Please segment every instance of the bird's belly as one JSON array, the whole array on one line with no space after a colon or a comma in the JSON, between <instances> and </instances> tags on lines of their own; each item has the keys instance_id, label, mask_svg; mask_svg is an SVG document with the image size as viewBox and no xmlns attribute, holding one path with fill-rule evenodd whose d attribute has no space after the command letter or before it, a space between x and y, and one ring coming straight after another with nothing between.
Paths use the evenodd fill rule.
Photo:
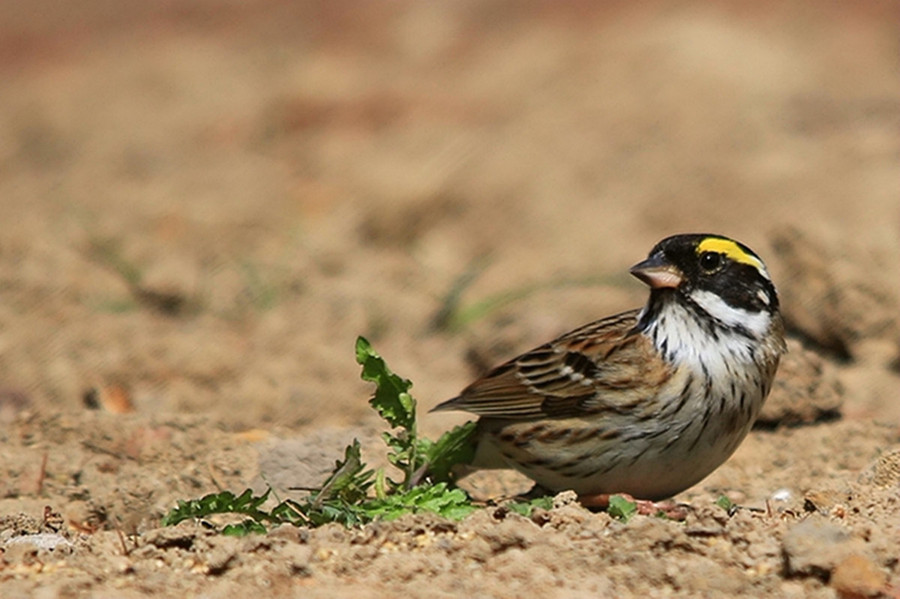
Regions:
<instances>
[{"instance_id":1,"label":"bird's belly","mask_svg":"<svg viewBox=\"0 0 900 599\"><path fill-rule=\"evenodd\" d=\"M579 434L578 430L596 429L596 424L574 418L563 427L573 431L571 435L554 439L535 435L526 442L513 443L503 442L515 434L515 427L525 427L528 423L516 423L505 426L500 433L492 435L494 449L509 467L516 469L550 491L573 490L580 495L608 493L627 493L637 498L655 500L670 497L696 484L723 463L735 450L752 426L752 419L747 419L726 428L720 418L715 422L690 421L681 428L669 427L653 431L620 429L621 434L605 440L601 434L578 441L588 433Z\"/></svg>"}]
</instances>

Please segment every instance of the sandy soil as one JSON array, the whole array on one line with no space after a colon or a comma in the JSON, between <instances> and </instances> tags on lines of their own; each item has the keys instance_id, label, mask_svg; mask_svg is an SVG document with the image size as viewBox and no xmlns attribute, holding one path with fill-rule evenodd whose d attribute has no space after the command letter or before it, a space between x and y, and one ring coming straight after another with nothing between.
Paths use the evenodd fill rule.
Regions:
<instances>
[{"instance_id":1,"label":"sandy soil","mask_svg":"<svg viewBox=\"0 0 900 599\"><path fill-rule=\"evenodd\" d=\"M0 433L0 593L1 597L288 596L420 597L900 596L900 281L896 265L900 256L900 123L896 5L891 2L662 4L415 2L77 3L39 2L0 4ZM424 409L454 394L485 366L589 320L641 304L646 291L624 273L663 235L703 229L737 237L764 255L781 290L792 346L761 424L725 466L677 499L693 506L686 523L638 516L626 525L557 497L557 506L528 519L491 507L459 523L413 516L356 530L287 528L241 540L217 536L200 522L162 529L158 520L176 501L223 489L314 484L355 435L378 460L377 426L353 357L354 338L366 334L395 370L412 379ZM459 282L468 276L458 329L435 326ZM506 292L529 290L477 318L465 310ZM428 415L422 425L430 436L464 420L464 415ZM748 508L730 515L713 504L721 493Z\"/></svg>"}]
</instances>

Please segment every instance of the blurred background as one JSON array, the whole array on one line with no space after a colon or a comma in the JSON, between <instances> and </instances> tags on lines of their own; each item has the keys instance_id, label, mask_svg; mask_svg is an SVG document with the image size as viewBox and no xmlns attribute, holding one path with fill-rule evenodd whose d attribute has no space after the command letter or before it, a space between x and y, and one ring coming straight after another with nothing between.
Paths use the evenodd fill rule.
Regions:
<instances>
[{"instance_id":1,"label":"blurred background","mask_svg":"<svg viewBox=\"0 0 900 599\"><path fill-rule=\"evenodd\" d=\"M897 410L900 106L896 2L437 2L89 0L73 3L0 2L0 405L62 411L96 407L116 412L203 414L227 429L363 424L371 418L352 349L356 335L367 335L394 369L415 381L415 395L426 408L455 394L480 369L577 325L643 303L646 291L626 273L661 238L677 232L716 232L739 238L764 256L779 283L793 332L842 368L860 415Z\"/></svg>"}]
</instances>

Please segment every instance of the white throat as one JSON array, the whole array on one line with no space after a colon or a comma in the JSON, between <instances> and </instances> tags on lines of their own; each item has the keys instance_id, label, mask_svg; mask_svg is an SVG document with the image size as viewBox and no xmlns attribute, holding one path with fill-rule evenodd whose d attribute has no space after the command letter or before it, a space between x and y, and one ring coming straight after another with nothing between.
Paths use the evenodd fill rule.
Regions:
<instances>
[{"instance_id":1,"label":"white throat","mask_svg":"<svg viewBox=\"0 0 900 599\"><path fill-rule=\"evenodd\" d=\"M709 374L729 371L738 363L751 364L756 362L755 349L758 345L758 340L768 333L772 318L768 312L754 313L728 306L722 299L708 292L695 292L691 295L700 294L697 304L718 322L712 323L701 320L701 316L672 298L662 304L659 314L645 332L652 340L656 348L672 363L686 362L699 369L707 370ZM739 324L746 333L735 329ZM747 336L748 331L756 340Z\"/></svg>"}]
</instances>

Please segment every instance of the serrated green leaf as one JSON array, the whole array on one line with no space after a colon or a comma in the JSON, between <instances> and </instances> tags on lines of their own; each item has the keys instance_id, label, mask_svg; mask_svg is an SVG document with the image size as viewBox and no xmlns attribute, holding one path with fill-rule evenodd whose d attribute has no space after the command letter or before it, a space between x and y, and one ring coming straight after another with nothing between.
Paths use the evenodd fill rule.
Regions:
<instances>
[{"instance_id":1,"label":"serrated green leaf","mask_svg":"<svg viewBox=\"0 0 900 599\"><path fill-rule=\"evenodd\" d=\"M235 501L235 495L229 491L223 491L219 493L208 495L200 499L198 509L201 511L200 516L218 513L228 512Z\"/></svg>"},{"instance_id":2,"label":"serrated green leaf","mask_svg":"<svg viewBox=\"0 0 900 599\"><path fill-rule=\"evenodd\" d=\"M162 523L166 526L173 525L186 519L207 517L215 514L234 513L245 514L257 521L266 519L270 516L258 508L269 498L270 490L256 497L251 489L247 489L239 496L235 496L231 491L222 491L218 493L206 495L196 500L178 502L175 508L164 517Z\"/></svg>"},{"instance_id":3,"label":"serrated green leaf","mask_svg":"<svg viewBox=\"0 0 900 599\"><path fill-rule=\"evenodd\" d=\"M637 502L631 501L620 495L613 495L609 500L608 512L610 516L626 523L637 513Z\"/></svg>"},{"instance_id":4,"label":"serrated green leaf","mask_svg":"<svg viewBox=\"0 0 900 599\"><path fill-rule=\"evenodd\" d=\"M468 504L460 504L447 506L440 512L440 515L451 520L461 520L463 519L478 509L474 505Z\"/></svg>"},{"instance_id":5,"label":"serrated green leaf","mask_svg":"<svg viewBox=\"0 0 900 599\"><path fill-rule=\"evenodd\" d=\"M734 508L734 503L725 495L720 495L715 503L718 506L725 510L726 512L730 512Z\"/></svg>"},{"instance_id":6,"label":"serrated green leaf","mask_svg":"<svg viewBox=\"0 0 900 599\"><path fill-rule=\"evenodd\" d=\"M513 501L503 504L512 511L520 515L530 518L535 508L539 508L549 510L553 507L553 496L543 496L541 497L533 498L527 501Z\"/></svg>"},{"instance_id":7,"label":"serrated green leaf","mask_svg":"<svg viewBox=\"0 0 900 599\"><path fill-rule=\"evenodd\" d=\"M259 496L254 496L251 489L246 489L243 493L232 501L232 511L239 512L247 512L257 510L268 499L271 489L267 489L266 492Z\"/></svg>"},{"instance_id":8,"label":"serrated green leaf","mask_svg":"<svg viewBox=\"0 0 900 599\"><path fill-rule=\"evenodd\" d=\"M356 353L357 361L362 367L361 379L375 383L376 389L369 403L389 425L393 429L400 429L397 433L387 432L381 436L390 449L387 457L389 461L404 473L403 483L393 485L409 488L417 482L417 473L424 464L425 457L418 453L418 444L416 426L416 401L409 393L412 383L392 372L366 339L359 337L356 344Z\"/></svg>"},{"instance_id":9,"label":"serrated green leaf","mask_svg":"<svg viewBox=\"0 0 900 599\"><path fill-rule=\"evenodd\" d=\"M476 422L470 421L443 434L437 441L421 447L426 458L428 466L428 472L432 481L436 483L451 481L451 469L458 464L470 464L475 454L475 444L471 441L476 427Z\"/></svg>"},{"instance_id":10,"label":"serrated green leaf","mask_svg":"<svg viewBox=\"0 0 900 599\"><path fill-rule=\"evenodd\" d=\"M458 519L470 513L475 509L466 493L459 489L449 489L445 483L435 485L419 485L407 491L389 496L383 500L372 500L364 505L366 514L381 520L392 520L404 515L423 512L431 512L447 517Z\"/></svg>"},{"instance_id":11,"label":"serrated green leaf","mask_svg":"<svg viewBox=\"0 0 900 599\"><path fill-rule=\"evenodd\" d=\"M299 510L300 505L290 500L286 500L278 504L271 510L270 515L273 521L279 523L302 523L303 519Z\"/></svg>"},{"instance_id":12,"label":"serrated green leaf","mask_svg":"<svg viewBox=\"0 0 900 599\"><path fill-rule=\"evenodd\" d=\"M236 536L241 537L252 533L255 534L266 534L267 530L265 526L258 522L252 519L248 519L238 524L231 524L227 525L222 529L221 534L227 536Z\"/></svg>"},{"instance_id":13,"label":"serrated green leaf","mask_svg":"<svg viewBox=\"0 0 900 599\"><path fill-rule=\"evenodd\" d=\"M189 502L182 500L178 500L176 507L170 510L163 518L161 522L162 526L172 526L177 524L182 521L191 517L189 513Z\"/></svg>"},{"instance_id":14,"label":"serrated green leaf","mask_svg":"<svg viewBox=\"0 0 900 599\"><path fill-rule=\"evenodd\" d=\"M376 383L376 391L369 403L392 428L400 427L410 429L414 428L416 402L408 392L412 385L410 381L394 374L387 366L385 362L366 339L359 337L356 344L356 353L357 361L362 367L361 378L366 381Z\"/></svg>"},{"instance_id":15,"label":"serrated green leaf","mask_svg":"<svg viewBox=\"0 0 900 599\"><path fill-rule=\"evenodd\" d=\"M314 506L326 500L339 497L346 501L351 502L357 501L365 497L366 491L370 484L369 480L373 473L372 471L364 472L365 465L361 462L361 451L358 439L354 439L352 443L345 448L344 460L336 462L334 470L324 483L319 491L314 495L313 502Z\"/></svg>"}]
</instances>

